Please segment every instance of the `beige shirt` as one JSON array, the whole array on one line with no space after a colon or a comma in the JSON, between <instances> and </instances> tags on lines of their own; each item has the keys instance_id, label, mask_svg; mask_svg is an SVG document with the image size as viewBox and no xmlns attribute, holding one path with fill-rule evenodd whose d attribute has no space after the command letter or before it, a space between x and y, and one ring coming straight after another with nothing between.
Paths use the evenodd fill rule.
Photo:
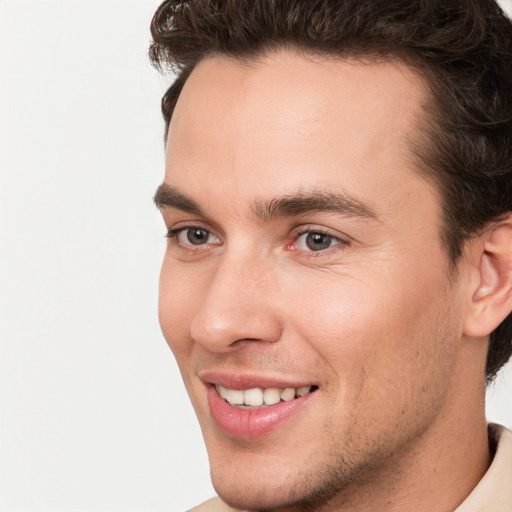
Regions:
<instances>
[{"instance_id":1,"label":"beige shirt","mask_svg":"<svg viewBox=\"0 0 512 512\"><path fill-rule=\"evenodd\" d=\"M490 467L482 479L473 491L456 510L455 512L512 512L512 433L507 430L503 427L496 425L491 425L491 432L494 436L497 445L496 452Z\"/></svg>"},{"instance_id":2,"label":"beige shirt","mask_svg":"<svg viewBox=\"0 0 512 512\"><path fill-rule=\"evenodd\" d=\"M496 452L490 467L482 479L473 491L454 512L512 512L512 433L500 426L492 424L490 431L497 445ZM214 498L193 509L189 512L236 512L218 498Z\"/></svg>"}]
</instances>

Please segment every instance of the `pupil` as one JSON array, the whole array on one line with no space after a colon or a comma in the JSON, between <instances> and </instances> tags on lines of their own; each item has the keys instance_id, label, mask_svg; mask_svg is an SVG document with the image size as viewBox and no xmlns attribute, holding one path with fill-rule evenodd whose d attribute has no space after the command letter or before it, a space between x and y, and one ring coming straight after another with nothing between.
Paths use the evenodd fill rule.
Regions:
<instances>
[{"instance_id":1,"label":"pupil","mask_svg":"<svg viewBox=\"0 0 512 512\"><path fill-rule=\"evenodd\" d=\"M208 237L208 232L203 229L197 228L195 229L189 229L187 233L187 238L190 243L194 245L198 245L206 242Z\"/></svg>"},{"instance_id":2,"label":"pupil","mask_svg":"<svg viewBox=\"0 0 512 512\"><path fill-rule=\"evenodd\" d=\"M306 244L308 248L314 251L322 250L330 247L332 239L329 235L327 235L320 233L310 233L306 238Z\"/></svg>"}]
</instances>

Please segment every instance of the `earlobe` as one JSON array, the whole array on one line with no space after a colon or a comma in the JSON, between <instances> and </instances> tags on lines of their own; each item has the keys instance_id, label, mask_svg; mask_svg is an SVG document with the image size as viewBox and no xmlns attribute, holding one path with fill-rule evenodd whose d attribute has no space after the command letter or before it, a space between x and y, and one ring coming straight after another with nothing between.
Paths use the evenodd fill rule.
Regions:
<instances>
[{"instance_id":1,"label":"earlobe","mask_svg":"<svg viewBox=\"0 0 512 512\"><path fill-rule=\"evenodd\" d=\"M484 243L480 245L481 249L474 256L476 270L478 277L476 286L472 293L472 301L464 325L464 334L473 337L484 337L490 334L512 311L512 214L509 217L493 225L478 238Z\"/></svg>"}]
</instances>

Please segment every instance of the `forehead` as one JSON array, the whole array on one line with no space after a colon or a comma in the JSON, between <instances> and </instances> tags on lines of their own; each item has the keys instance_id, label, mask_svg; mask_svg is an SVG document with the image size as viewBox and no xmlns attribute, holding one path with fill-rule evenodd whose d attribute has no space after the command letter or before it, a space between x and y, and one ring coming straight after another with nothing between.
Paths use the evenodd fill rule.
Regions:
<instances>
[{"instance_id":1,"label":"forehead","mask_svg":"<svg viewBox=\"0 0 512 512\"><path fill-rule=\"evenodd\" d=\"M245 63L218 56L201 61L187 80L173 114L168 135L166 180L190 193L192 184L201 194L205 186L204 178L234 204L249 195L265 194L270 180L277 193L292 181L293 188L317 188L324 185L331 186L334 177L347 191L356 193L362 182L370 180L376 192L384 181L400 183L404 171L415 170L414 157L407 142L415 135L425 96L423 83L417 74L405 65L396 62L370 63L301 55L286 50Z\"/></svg>"},{"instance_id":2,"label":"forehead","mask_svg":"<svg viewBox=\"0 0 512 512\"><path fill-rule=\"evenodd\" d=\"M306 120L304 115L315 112L325 121L329 114L341 114L335 107L342 107L348 118L352 112L362 113L366 106L366 112L383 113L390 105L396 114L406 114L411 110L417 110L425 95L424 85L417 72L399 61L378 62L299 54L295 52L282 50L252 60L240 61L220 55L208 58L198 63L187 80L178 100L171 122L171 126L179 123L184 109L187 120L194 122L189 106L193 103L195 112L202 116L207 112L229 113L232 118L236 110L240 113L239 120L253 108L263 114L282 115L286 109L289 121L291 114L295 114L294 120ZM268 110L276 106L278 110ZM346 110L351 103L353 108ZM345 103L349 97L350 104Z\"/></svg>"}]
</instances>

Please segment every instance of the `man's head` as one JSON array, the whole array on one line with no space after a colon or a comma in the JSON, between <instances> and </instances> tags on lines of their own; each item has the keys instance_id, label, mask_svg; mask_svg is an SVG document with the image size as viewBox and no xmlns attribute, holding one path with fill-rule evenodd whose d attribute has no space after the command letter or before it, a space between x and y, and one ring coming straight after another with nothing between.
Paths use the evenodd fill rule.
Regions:
<instances>
[{"instance_id":1,"label":"man's head","mask_svg":"<svg viewBox=\"0 0 512 512\"><path fill-rule=\"evenodd\" d=\"M425 83L430 89L412 142L418 156L418 168L436 182L440 189L443 211L442 237L453 263L460 257L464 241L490 222L512 209L512 98L510 94L512 87L512 30L510 24L493 0L370 2L357 0L301 2L251 1L202 1L184 2L171 0L163 3L155 15L152 25L153 43L151 53L152 61L159 66L170 66L178 71L177 79L163 99L162 104L167 129L179 94L187 78L198 62L212 55L225 55L243 62L277 49L289 47L312 54L360 60L364 62L400 61L410 66L425 79ZM492 335L487 366L487 378L491 379L512 354L512 318L508 317Z\"/></svg>"},{"instance_id":2,"label":"man's head","mask_svg":"<svg viewBox=\"0 0 512 512\"><path fill-rule=\"evenodd\" d=\"M241 508L276 508L294 504L328 503L335 495L349 502L352 482L368 489L393 467L397 477L424 465L427 451L433 465L446 448L441 434L484 414L475 398L483 394L488 335L493 332L486 370L490 378L511 354L510 261L502 255L510 248L510 223L506 219L512 208L512 28L491 1L418 2L306 1L205 1L163 3L153 20L153 60L179 69L177 81L162 100L168 125L166 178L156 197L169 230L169 245L162 270L160 310L162 329L177 359L207 442L215 488L225 500Z\"/></svg>"}]
</instances>

